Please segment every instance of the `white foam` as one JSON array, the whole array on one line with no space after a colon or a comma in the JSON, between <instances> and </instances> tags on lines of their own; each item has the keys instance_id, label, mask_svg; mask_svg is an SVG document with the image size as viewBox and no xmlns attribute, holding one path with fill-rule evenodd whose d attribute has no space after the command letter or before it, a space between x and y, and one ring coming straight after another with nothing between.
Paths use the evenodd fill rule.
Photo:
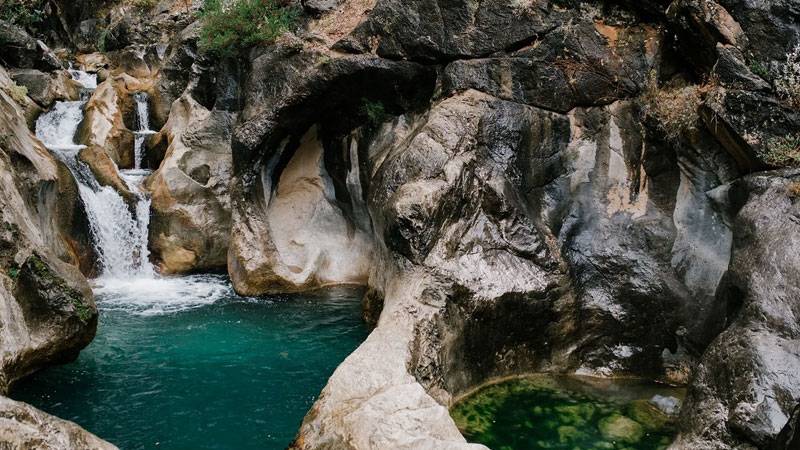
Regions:
<instances>
[{"instance_id":1,"label":"white foam","mask_svg":"<svg viewBox=\"0 0 800 450\"><path fill-rule=\"evenodd\" d=\"M142 316L169 314L207 306L226 298L237 297L226 277L218 275L193 275L178 277L157 277L123 278L103 277L93 280L98 307L107 310L119 310Z\"/></svg>"}]
</instances>

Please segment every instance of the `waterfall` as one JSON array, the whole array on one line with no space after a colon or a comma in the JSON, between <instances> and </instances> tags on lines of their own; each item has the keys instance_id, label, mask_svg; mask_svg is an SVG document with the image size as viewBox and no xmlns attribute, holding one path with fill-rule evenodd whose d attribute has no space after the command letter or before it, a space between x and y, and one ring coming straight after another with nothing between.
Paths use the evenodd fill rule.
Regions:
<instances>
[{"instance_id":1,"label":"waterfall","mask_svg":"<svg viewBox=\"0 0 800 450\"><path fill-rule=\"evenodd\" d=\"M149 114L148 95L144 92L138 92L133 96L136 103L136 117L138 130L134 132L135 136L134 149L134 169L137 170L141 169L142 160L144 155L144 144L147 136L154 134L156 132L149 129Z\"/></svg>"},{"instance_id":2,"label":"waterfall","mask_svg":"<svg viewBox=\"0 0 800 450\"><path fill-rule=\"evenodd\" d=\"M73 78L82 85L86 94L81 101L59 102L49 111L41 115L36 122L36 135L53 154L67 165L78 185L80 197L86 210L95 249L98 254L102 277L111 278L153 277L156 273L149 260L149 252L147 246L150 200L140 190L138 186L146 174L121 172L122 177L137 196L137 202L133 214L121 195L111 187L100 185L88 165L80 160L79 153L86 146L75 143L75 136L79 125L83 118L83 109L88 97L97 85L96 75L70 69Z\"/></svg>"}]
</instances>

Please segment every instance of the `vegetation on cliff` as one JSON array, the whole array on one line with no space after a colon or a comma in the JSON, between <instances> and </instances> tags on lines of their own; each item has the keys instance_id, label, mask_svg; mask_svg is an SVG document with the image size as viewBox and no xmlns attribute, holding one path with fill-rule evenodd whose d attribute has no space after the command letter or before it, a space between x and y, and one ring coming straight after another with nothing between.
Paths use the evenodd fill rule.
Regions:
<instances>
[{"instance_id":1,"label":"vegetation on cliff","mask_svg":"<svg viewBox=\"0 0 800 450\"><path fill-rule=\"evenodd\" d=\"M200 45L202 49L211 54L219 56L231 56L252 46L271 42L294 25L299 15L299 10L291 6L285 6L274 0L236 0L229 2L221 0L206 0L203 8L199 14L203 24L200 36Z\"/></svg>"}]
</instances>

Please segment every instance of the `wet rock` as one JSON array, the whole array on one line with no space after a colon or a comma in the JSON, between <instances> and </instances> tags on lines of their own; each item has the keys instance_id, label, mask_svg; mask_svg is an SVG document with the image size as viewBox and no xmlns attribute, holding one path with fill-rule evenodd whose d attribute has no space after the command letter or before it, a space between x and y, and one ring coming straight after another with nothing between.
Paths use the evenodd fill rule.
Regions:
<instances>
[{"instance_id":1,"label":"wet rock","mask_svg":"<svg viewBox=\"0 0 800 450\"><path fill-rule=\"evenodd\" d=\"M619 415L614 415L603 419L599 425L600 430L604 437L612 441L619 441L630 444L640 441L644 434L644 430L640 424L633 420L627 417Z\"/></svg>"},{"instance_id":2,"label":"wet rock","mask_svg":"<svg viewBox=\"0 0 800 450\"><path fill-rule=\"evenodd\" d=\"M232 164L230 140L235 114L214 110L207 110L186 93L173 104L169 119L158 137L169 142L165 157L158 169L149 179L146 185L152 196L152 217L150 227L150 245L162 273L182 273L191 271L216 270L226 267L230 229L230 205L228 197L228 185Z\"/></svg>"},{"instance_id":3,"label":"wet rock","mask_svg":"<svg viewBox=\"0 0 800 450\"><path fill-rule=\"evenodd\" d=\"M84 430L74 423L52 416L24 403L14 401L4 397L0 397L0 441L10 448L28 449L33 448L44 450L115 450L117 447L103 440Z\"/></svg>"}]
</instances>

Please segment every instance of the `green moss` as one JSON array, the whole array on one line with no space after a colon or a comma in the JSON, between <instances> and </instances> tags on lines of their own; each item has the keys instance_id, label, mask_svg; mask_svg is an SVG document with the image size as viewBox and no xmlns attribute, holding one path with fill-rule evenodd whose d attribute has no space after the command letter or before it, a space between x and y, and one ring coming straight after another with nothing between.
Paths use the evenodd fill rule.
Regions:
<instances>
[{"instance_id":1,"label":"green moss","mask_svg":"<svg viewBox=\"0 0 800 450\"><path fill-rule=\"evenodd\" d=\"M15 83L4 88L4 89L9 96L17 103L24 106L27 102L27 97L28 91L27 87L18 85Z\"/></svg>"},{"instance_id":2,"label":"green moss","mask_svg":"<svg viewBox=\"0 0 800 450\"><path fill-rule=\"evenodd\" d=\"M199 15L202 22L200 34L200 48L207 53L218 56L234 56L240 52L256 45L271 43L286 31L294 27L300 15L300 10L292 6L283 6L274 0L205 0L204 5Z\"/></svg>"},{"instance_id":3,"label":"green moss","mask_svg":"<svg viewBox=\"0 0 800 450\"><path fill-rule=\"evenodd\" d=\"M366 118L369 124L374 127L379 125L385 121L387 117L387 114L384 105L379 101L372 101L368 99L362 99L362 103L361 112Z\"/></svg>"},{"instance_id":4,"label":"green moss","mask_svg":"<svg viewBox=\"0 0 800 450\"><path fill-rule=\"evenodd\" d=\"M42 286L50 286L60 293L57 298L61 297L61 301L66 300L73 308L79 320L87 324L94 314L93 309L85 301L83 294L71 287L61 278L52 272L48 266L38 255L34 253L27 260L25 265L28 269L37 279L36 284Z\"/></svg>"}]
</instances>

